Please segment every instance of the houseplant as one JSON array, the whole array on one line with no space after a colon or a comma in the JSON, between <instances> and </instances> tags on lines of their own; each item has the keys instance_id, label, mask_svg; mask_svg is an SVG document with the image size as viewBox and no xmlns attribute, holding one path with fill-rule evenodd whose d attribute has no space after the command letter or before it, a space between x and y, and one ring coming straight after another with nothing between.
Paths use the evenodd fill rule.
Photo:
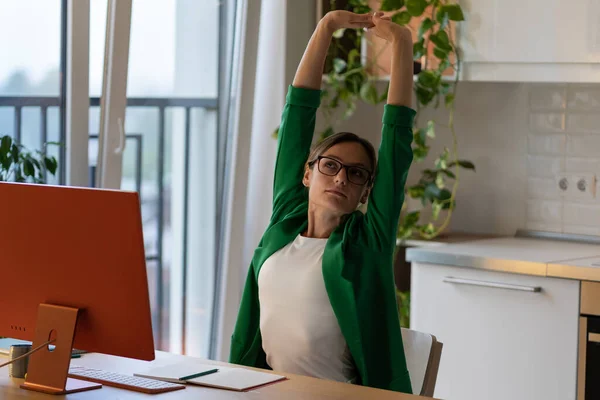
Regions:
<instances>
[{"instance_id":1,"label":"houseplant","mask_svg":"<svg viewBox=\"0 0 600 400\"><path fill-rule=\"evenodd\" d=\"M454 123L454 107L460 70L460 56L455 39L453 24L464 20L462 9L454 0L322 0L322 13L337 9L344 9L359 13L383 11L396 23L409 26L414 33L415 93L417 114L414 124L413 154L415 163L422 163L429 156L430 143L436 136L436 125L445 125L452 136L452 146L443 150L431 167L423 169L418 183L406 187L406 197L420 201L422 208L417 210L409 210L406 201L398 228L397 237L403 240L415 236L427 239L434 239L448 227L454 208L461 168L475 170L474 163L459 158L457 140ZM377 81L382 81L378 70L377 60L383 50L364 61L363 43L371 42L369 34L360 30L340 30L334 33L326 64L320 111L324 117L325 127L319 134L319 141L334 134L339 123L352 117L360 101L375 105L386 101L389 81L381 92L377 87ZM444 124L420 118L420 111L429 107L437 108L443 105L447 109L448 121ZM278 127L272 136L277 137ZM440 222L443 210L445 215Z\"/></svg>"},{"instance_id":2,"label":"houseplant","mask_svg":"<svg viewBox=\"0 0 600 400\"><path fill-rule=\"evenodd\" d=\"M418 183L405 188L407 197L419 200L423 208L419 210L404 210L398 229L398 237L402 239L417 236L427 239L433 239L445 230L450 221L455 202L461 168L475 169L473 162L459 159L458 146L454 124L454 101L456 97L460 65L460 56L455 42L453 24L465 20L461 7L452 0L384 0L380 1L348 0L344 7L359 14L377 11L376 7L390 15L395 23L409 26L414 32L413 54L416 62L415 93L417 114L414 125L413 155L416 163L422 162L429 156L430 142L436 135L436 121L420 119L420 111L428 107L438 108L443 105L447 110L448 118L446 125L452 136L452 145L450 149L446 148L436 159L433 166L422 170ZM337 124L353 115L359 100L375 105L386 101L388 82L380 93L377 88L377 59L382 53L374 54L365 62L361 58L361 47L364 41L372 40L362 31L335 32L327 63L321 107L326 126L319 136L324 138L334 133ZM330 0L328 9L336 9L336 0ZM445 209L444 217L440 222L440 216ZM422 212L429 207L428 213Z\"/></svg>"},{"instance_id":3,"label":"houseplant","mask_svg":"<svg viewBox=\"0 0 600 400\"><path fill-rule=\"evenodd\" d=\"M429 157L430 143L436 136L436 126L443 125L433 120L424 120L420 116L422 109L445 107L448 118L445 124L452 137L451 149L445 148L430 167L422 170L418 183L406 187L406 199L415 199L421 202L421 209L410 210L406 200L396 236L403 240L415 236L427 239L434 239L447 228L456 204L456 197L461 169L475 170L474 163L459 158L457 138L454 125L455 105L460 67L460 56L455 39L454 25L465 19L459 4L452 0L321 0L321 15L330 10L343 9L359 13L370 13L374 11L384 11L395 23L408 26L413 32L413 52L415 63L415 82L414 86L417 115L414 121L413 156L416 164L424 162ZM367 48L374 48L368 33L360 30L340 30L334 33L325 67L324 83L320 110L324 116L325 126L318 136L321 140L335 133L337 124L353 115L359 101L375 105L386 101L389 81L381 92L376 83L382 79L377 69L381 67L377 62L385 48L365 57L363 44L367 43ZM402 326L408 326L410 293L405 290L397 292Z\"/></svg>"},{"instance_id":4,"label":"houseplant","mask_svg":"<svg viewBox=\"0 0 600 400\"><path fill-rule=\"evenodd\" d=\"M15 182L27 182L41 184L46 184L46 173L50 173L53 177L55 175L58 165L56 158L52 156L48 156L45 151L47 145L56 145L59 143L50 142L46 143L42 150L31 151L26 149L23 145L16 143L9 135L0 136L0 181Z\"/></svg>"}]
</instances>

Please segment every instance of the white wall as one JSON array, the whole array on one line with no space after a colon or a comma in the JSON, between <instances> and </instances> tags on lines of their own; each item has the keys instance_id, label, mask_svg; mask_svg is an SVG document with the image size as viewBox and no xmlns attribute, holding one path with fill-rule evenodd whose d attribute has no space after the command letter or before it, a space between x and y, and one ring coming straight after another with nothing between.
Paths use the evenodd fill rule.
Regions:
<instances>
[{"instance_id":1,"label":"white wall","mask_svg":"<svg viewBox=\"0 0 600 400\"><path fill-rule=\"evenodd\" d=\"M450 230L511 235L519 228L526 228L562 232L600 235L600 192L597 181L583 193L576 188L579 177L600 176L600 85L569 85L514 83L479 83L461 82L457 93L455 122L459 145L459 157L471 160L476 164L477 173L463 170L457 198L457 207L450 226ZM359 107L355 116L340 126L378 142L382 108L363 104ZM423 163L413 163L408 184L418 181L420 170L430 167L442 148L451 145L451 137L448 130L438 126L436 138L428 160ZM447 115L444 109L436 112L424 111L419 120L433 117L438 123L445 123ZM558 187L558 178L564 174L569 182L569 189L564 192Z\"/></svg>"}]
</instances>

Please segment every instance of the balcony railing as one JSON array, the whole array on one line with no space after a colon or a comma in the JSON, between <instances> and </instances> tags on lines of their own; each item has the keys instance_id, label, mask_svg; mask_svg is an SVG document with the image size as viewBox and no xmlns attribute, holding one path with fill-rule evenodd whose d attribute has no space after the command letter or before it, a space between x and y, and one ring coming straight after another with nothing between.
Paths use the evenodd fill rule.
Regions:
<instances>
[{"instance_id":1,"label":"balcony railing","mask_svg":"<svg viewBox=\"0 0 600 400\"><path fill-rule=\"evenodd\" d=\"M150 287L150 294L153 304L153 324L156 347L160 349L167 348L168 338L165 338L165 315L169 315L165 305L166 294L164 288L165 279L170 279L165 274L163 251L163 242L165 234L165 157L166 127L165 114L168 109L181 109L185 111L184 128L185 149L189 148L191 132L191 109L216 110L219 102L216 98L128 98L126 107L153 109L158 112L157 135L156 140L157 152L155 162L149 164L157 170L151 174L144 170L144 154L145 132L126 132L128 142L135 142L135 172L134 176L135 188L140 194L142 206L151 210L144 220L144 237L156 237L155 244L146 246L146 259L149 265L155 265L157 268L147 268ZM0 97L0 109L12 109L13 115L12 133L9 127L0 126L0 134L11 134L17 142L22 142L24 109L39 108L39 148L49 140L49 109L55 109L60 114L61 101L60 97L10 96ZM185 172L183 202L181 206L183 210L183 278L185 283L187 267L187 223L188 205L189 151L185 151L184 158ZM155 176L156 198L143 193L143 176ZM65 150L58 153L59 171L56 175L60 178L57 183L64 184L63 179L65 175ZM57 140L64 143L65 139L64 129L60 127L60 116L52 129L57 139L51 137L51 141ZM90 97L90 107L100 107L100 97ZM91 132L89 140L97 140L97 134Z\"/></svg>"}]
</instances>

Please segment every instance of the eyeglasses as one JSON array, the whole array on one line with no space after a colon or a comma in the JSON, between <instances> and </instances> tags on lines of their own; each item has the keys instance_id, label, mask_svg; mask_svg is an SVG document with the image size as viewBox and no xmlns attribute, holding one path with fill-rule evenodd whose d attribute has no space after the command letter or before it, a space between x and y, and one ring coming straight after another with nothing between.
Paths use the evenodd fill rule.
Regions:
<instances>
[{"instance_id":1,"label":"eyeglasses","mask_svg":"<svg viewBox=\"0 0 600 400\"><path fill-rule=\"evenodd\" d=\"M371 172L364 168L357 166L352 166L346 165L334 159L324 156L318 156L316 160L311 162L310 165L311 166L317 163L319 172L328 176L336 176L343 167L346 171L347 178L350 182L358 185L362 185L368 182L371 178Z\"/></svg>"}]
</instances>

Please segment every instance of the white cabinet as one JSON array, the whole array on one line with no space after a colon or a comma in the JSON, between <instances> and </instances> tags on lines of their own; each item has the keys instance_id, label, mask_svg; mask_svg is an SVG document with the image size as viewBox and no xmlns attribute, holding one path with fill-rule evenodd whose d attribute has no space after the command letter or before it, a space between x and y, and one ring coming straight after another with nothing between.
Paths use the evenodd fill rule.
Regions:
<instances>
[{"instance_id":1,"label":"white cabinet","mask_svg":"<svg viewBox=\"0 0 600 400\"><path fill-rule=\"evenodd\" d=\"M413 262L411 288L411 329L433 334L444 344L434 397L454 400L520 400L576 400L577 351L580 281L530 276ZM540 292L527 291L540 287Z\"/></svg>"},{"instance_id":2,"label":"white cabinet","mask_svg":"<svg viewBox=\"0 0 600 400\"><path fill-rule=\"evenodd\" d=\"M463 57L462 80L511 81L596 82L600 82L600 0L460 0L466 19L459 27L459 43Z\"/></svg>"}]
</instances>

